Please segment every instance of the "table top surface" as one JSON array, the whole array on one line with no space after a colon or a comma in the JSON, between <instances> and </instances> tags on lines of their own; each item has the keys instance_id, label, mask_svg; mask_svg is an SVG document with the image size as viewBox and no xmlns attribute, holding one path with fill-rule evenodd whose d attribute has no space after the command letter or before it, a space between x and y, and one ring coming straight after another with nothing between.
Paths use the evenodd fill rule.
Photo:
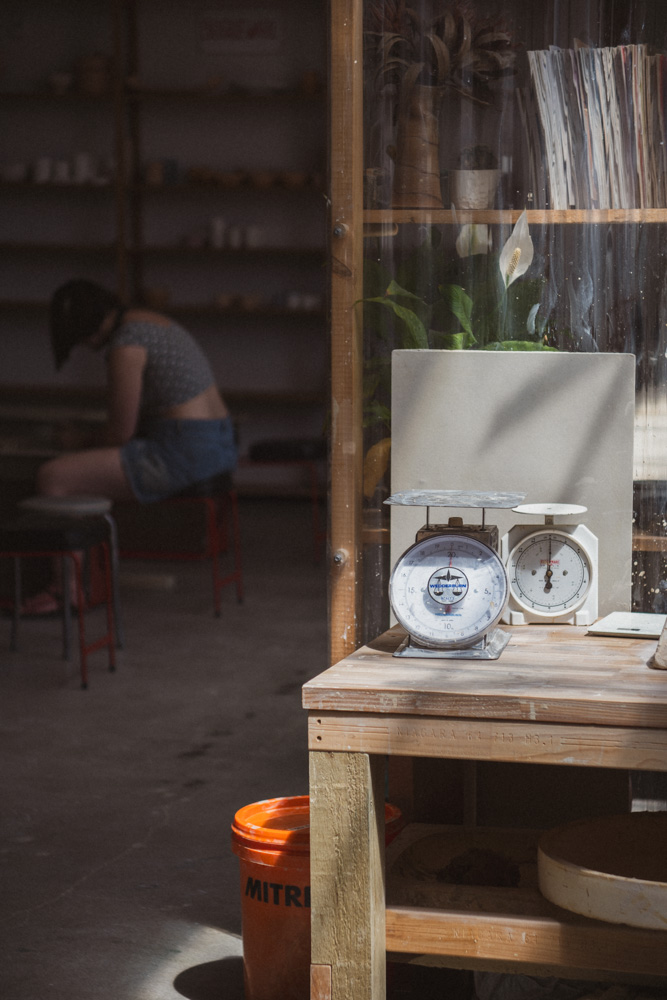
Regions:
<instances>
[{"instance_id":1,"label":"table top surface","mask_svg":"<svg viewBox=\"0 0 667 1000\"><path fill-rule=\"evenodd\" d=\"M503 627L512 638L498 660L404 658L391 656L406 634L397 625L303 685L303 707L313 712L388 714L541 722L667 729L667 670L655 670L646 665L656 649L656 640L631 638L588 636L585 627L538 625Z\"/></svg>"}]
</instances>

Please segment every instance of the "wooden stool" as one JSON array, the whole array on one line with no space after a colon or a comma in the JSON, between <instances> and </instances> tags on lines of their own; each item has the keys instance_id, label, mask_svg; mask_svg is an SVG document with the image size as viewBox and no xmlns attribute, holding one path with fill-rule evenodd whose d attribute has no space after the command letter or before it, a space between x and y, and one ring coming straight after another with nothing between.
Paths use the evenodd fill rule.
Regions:
<instances>
[{"instance_id":1,"label":"wooden stool","mask_svg":"<svg viewBox=\"0 0 667 1000\"><path fill-rule=\"evenodd\" d=\"M14 562L14 599L10 649L18 649L18 627L21 614L21 559L28 557L59 557L63 562L63 657L69 660L71 644L71 610L68 596L71 592L71 568L73 564L79 639L81 680L81 688L87 688L88 680L87 658L90 653L104 647L108 649L110 671L115 670L113 595L108 523L103 516L72 517L27 510L21 512L0 528L0 558L11 558ZM87 552L98 546L103 556L107 630L103 636L90 643L85 642L85 595L81 552Z\"/></svg>"},{"instance_id":2,"label":"wooden stool","mask_svg":"<svg viewBox=\"0 0 667 1000\"><path fill-rule=\"evenodd\" d=\"M197 561L211 559L211 565L215 616L219 617L221 613L220 592L228 585L235 584L237 602L242 603L244 595L241 549L241 541L238 511L238 496L230 473L223 473L197 483L178 495L146 506L152 508L168 505L194 505L203 509L205 526L205 542L202 550L127 548L121 545L120 553L123 558L135 558L153 560ZM226 575L222 574L220 566L221 556L229 550L230 532L234 568Z\"/></svg>"}]
</instances>

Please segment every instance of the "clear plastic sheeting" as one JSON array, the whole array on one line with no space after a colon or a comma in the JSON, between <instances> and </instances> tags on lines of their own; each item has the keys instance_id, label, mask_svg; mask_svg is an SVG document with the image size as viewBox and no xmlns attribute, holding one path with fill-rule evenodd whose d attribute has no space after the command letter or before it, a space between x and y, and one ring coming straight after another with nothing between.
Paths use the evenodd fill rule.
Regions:
<instances>
[{"instance_id":1,"label":"clear plastic sheeting","mask_svg":"<svg viewBox=\"0 0 667 1000\"><path fill-rule=\"evenodd\" d=\"M393 349L500 350L628 353L636 356L635 477L632 610L667 611L667 153L665 114L667 91L667 5L661 3L566 0L452 3L444 0L365 0L363 7L364 234L363 301L354 307L363 326L364 443L363 506L364 531L364 641L388 626L387 497L391 491L391 353Z\"/></svg>"},{"instance_id":2,"label":"clear plastic sheeting","mask_svg":"<svg viewBox=\"0 0 667 1000\"><path fill-rule=\"evenodd\" d=\"M466 492L454 490L437 490L429 491L409 490L393 494L385 500L385 504L433 507L505 508L513 508L525 498L525 494L519 493L489 492L476 491L472 492Z\"/></svg>"}]
</instances>

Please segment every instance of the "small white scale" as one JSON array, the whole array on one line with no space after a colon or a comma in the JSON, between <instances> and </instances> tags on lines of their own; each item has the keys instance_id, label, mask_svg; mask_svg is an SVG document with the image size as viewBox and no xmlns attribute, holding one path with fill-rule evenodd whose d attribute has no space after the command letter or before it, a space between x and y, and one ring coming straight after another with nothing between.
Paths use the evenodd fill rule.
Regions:
<instances>
[{"instance_id":1,"label":"small white scale","mask_svg":"<svg viewBox=\"0 0 667 1000\"><path fill-rule=\"evenodd\" d=\"M485 524L485 508L512 508L525 498L525 494L515 493L408 490L391 496L384 502L391 505L424 506L428 509L426 524L417 532L416 540L396 562L389 582L389 597L395 617L409 634L393 655L398 656L480 659L497 659L509 640L509 634L495 627L501 618L509 596L509 583L504 564L498 552L498 527ZM482 525L464 525L461 518L450 518L448 524L431 524L429 520L430 507L475 508L482 510Z\"/></svg>"},{"instance_id":2,"label":"small white scale","mask_svg":"<svg viewBox=\"0 0 667 1000\"><path fill-rule=\"evenodd\" d=\"M521 524L513 526L501 541L501 553L506 564L509 581L509 601L501 621L511 625L521 625L529 623L589 625L596 620L598 613L598 538L582 523L554 523L555 516L571 517L586 512L587 507L555 503L519 505L514 510L519 514L544 516L544 526L536 528L535 524Z\"/></svg>"}]
</instances>

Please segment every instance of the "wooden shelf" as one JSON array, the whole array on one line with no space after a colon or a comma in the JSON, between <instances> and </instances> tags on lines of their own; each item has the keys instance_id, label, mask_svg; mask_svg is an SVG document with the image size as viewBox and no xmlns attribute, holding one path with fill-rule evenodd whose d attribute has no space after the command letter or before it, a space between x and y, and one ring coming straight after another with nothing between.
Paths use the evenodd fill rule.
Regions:
<instances>
[{"instance_id":1,"label":"wooden shelf","mask_svg":"<svg viewBox=\"0 0 667 1000\"><path fill-rule=\"evenodd\" d=\"M326 402L326 391L301 392L281 391L245 390L223 390L222 392L232 411L237 412L243 408L248 409L279 407L320 407Z\"/></svg>"},{"instance_id":2,"label":"wooden shelf","mask_svg":"<svg viewBox=\"0 0 667 1000\"><path fill-rule=\"evenodd\" d=\"M115 182L111 180L103 183L76 183L72 181L60 183L53 182L39 183L26 180L24 181L0 181L0 192L15 194L56 193L60 194L64 192L91 193L100 193L110 195L115 194Z\"/></svg>"},{"instance_id":3,"label":"wooden shelf","mask_svg":"<svg viewBox=\"0 0 667 1000\"><path fill-rule=\"evenodd\" d=\"M431 210L427 209L373 209L363 211L363 223L389 226L393 224L448 224L459 225L467 223L501 224L514 225L521 213L521 209L458 210L448 209ZM616 224L667 223L667 208L638 209L622 209L526 210L528 225L583 224Z\"/></svg>"},{"instance_id":4,"label":"wooden shelf","mask_svg":"<svg viewBox=\"0 0 667 1000\"><path fill-rule=\"evenodd\" d=\"M539 831L451 827L411 824L387 849L387 874L386 942L388 951L456 958L456 967L467 967L483 960L512 962L523 971L560 968L560 975L576 978L577 974L607 972L626 976L641 969L644 976L667 977L667 931L653 931L585 918L549 903L538 890L536 848ZM437 879L435 869L443 867L454 857L473 848L492 851L496 859L513 863L521 877L517 887L448 884Z\"/></svg>"},{"instance_id":5,"label":"wooden shelf","mask_svg":"<svg viewBox=\"0 0 667 1000\"><path fill-rule=\"evenodd\" d=\"M179 245L156 245L128 248L128 253L136 256L145 254L169 256L210 256L235 258L239 257L256 258L267 256L288 257L302 257L323 260L326 252L320 247L280 247L234 248L190 247ZM19 252L24 253L89 253L102 254L115 252L118 248L113 244L79 244L57 243L1 242L0 252L11 253Z\"/></svg>"},{"instance_id":6,"label":"wooden shelf","mask_svg":"<svg viewBox=\"0 0 667 1000\"><path fill-rule=\"evenodd\" d=\"M228 104L245 103L273 104L284 103L321 103L326 96L323 88L312 93L300 90L270 90L266 91L234 90L225 91L205 88L180 89L137 87L127 86L126 91L128 101L139 103L145 101L169 101L230 103Z\"/></svg>"},{"instance_id":7,"label":"wooden shelf","mask_svg":"<svg viewBox=\"0 0 667 1000\"><path fill-rule=\"evenodd\" d=\"M88 94L74 90L70 90L62 94L46 91L6 91L0 92L0 102L5 104L17 101L25 101L37 103L50 103L64 106L83 102L91 104L107 105L113 102L114 96L112 91L99 95Z\"/></svg>"},{"instance_id":8,"label":"wooden shelf","mask_svg":"<svg viewBox=\"0 0 667 1000\"><path fill-rule=\"evenodd\" d=\"M253 309L244 309L240 307L220 308L213 304L168 304L161 310L170 316L197 317L212 317L242 319L269 319L287 320L291 322L304 323L315 320L323 323L325 319L324 310L297 310L274 306L263 306ZM0 300L0 312L47 311L49 307L48 301L26 300Z\"/></svg>"},{"instance_id":9,"label":"wooden shelf","mask_svg":"<svg viewBox=\"0 0 667 1000\"><path fill-rule=\"evenodd\" d=\"M78 413L90 407L106 406L106 387L90 386L5 384L0 386L4 414L13 413L18 419L30 407L36 420L35 414L42 415L48 410L48 418L53 420L57 413L63 414L63 408ZM226 389L221 386L221 391L229 403L260 406L289 404L300 406L321 405L326 396L326 391L300 392Z\"/></svg>"},{"instance_id":10,"label":"wooden shelf","mask_svg":"<svg viewBox=\"0 0 667 1000\"><path fill-rule=\"evenodd\" d=\"M323 260L325 255L323 247L307 247L303 246L285 247L263 246L264 247L214 248L209 246L191 247L180 244L172 245L153 245L131 248L127 251L135 256L144 254L170 256L210 256L234 258L257 258L266 256L291 257L300 256L312 259Z\"/></svg>"},{"instance_id":11,"label":"wooden shelf","mask_svg":"<svg viewBox=\"0 0 667 1000\"><path fill-rule=\"evenodd\" d=\"M512 962L531 969L558 969L561 977L576 978L578 973L614 973L630 976L640 968L643 975L666 977L667 971L664 956L667 952L667 940L664 932L644 930L577 919L555 919L547 915L531 917L498 913L472 914L464 909L435 910L407 907L389 908L386 912L386 942L388 951L450 956L456 968L470 967L470 962L493 961L507 963L510 955Z\"/></svg>"},{"instance_id":12,"label":"wooden shelf","mask_svg":"<svg viewBox=\"0 0 667 1000\"><path fill-rule=\"evenodd\" d=\"M207 317L213 317L241 319L282 319L294 322L313 320L324 322L325 314L321 309L315 310L299 310L267 305L252 309L244 309L240 307L220 308L214 305L179 305L175 304L166 306L164 310L167 314L176 316Z\"/></svg>"},{"instance_id":13,"label":"wooden shelf","mask_svg":"<svg viewBox=\"0 0 667 1000\"><path fill-rule=\"evenodd\" d=\"M633 531L633 551L638 552L658 552L667 553L667 536L663 535L649 534L639 531Z\"/></svg>"},{"instance_id":14,"label":"wooden shelf","mask_svg":"<svg viewBox=\"0 0 667 1000\"><path fill-rule=\"evenodd\" d=\"M29 300L0 300L0 311L7 312L17 312L37 310L42 311L46 311L49 307L49 303L45 301Z\"/></svg>"},{"instance_id":15,"label":"wooden shelf","mask_svg":"<svg viewBox=\"0 0 667 1000\"><path fill-rule=\"evenodd\" d=\"M204 196L246 193L254 196L266 193L275 195L304 194L325 196L325 192L319 183L309 180L301 184L291 184L282 179L281 172L276 172L274 181L266 184L254 184L250 176L238 183L227 183L223 180L199 181L179 181L172 183L149 184L145 183L131 185L130 190L145 195Z\"/></svg>"},{"instance_id":16,"label":"wooden shelf","mask_svg":"<svg viewBox=\"0 0 667 1000\"><path fill-rule=\"evenodd\" d=\"M46 243L12 242L1 242L0 247L0 253L69 253L100 254L114 254L118 249L115 244L90 244Z\"/></svg>"}]
</instances>

